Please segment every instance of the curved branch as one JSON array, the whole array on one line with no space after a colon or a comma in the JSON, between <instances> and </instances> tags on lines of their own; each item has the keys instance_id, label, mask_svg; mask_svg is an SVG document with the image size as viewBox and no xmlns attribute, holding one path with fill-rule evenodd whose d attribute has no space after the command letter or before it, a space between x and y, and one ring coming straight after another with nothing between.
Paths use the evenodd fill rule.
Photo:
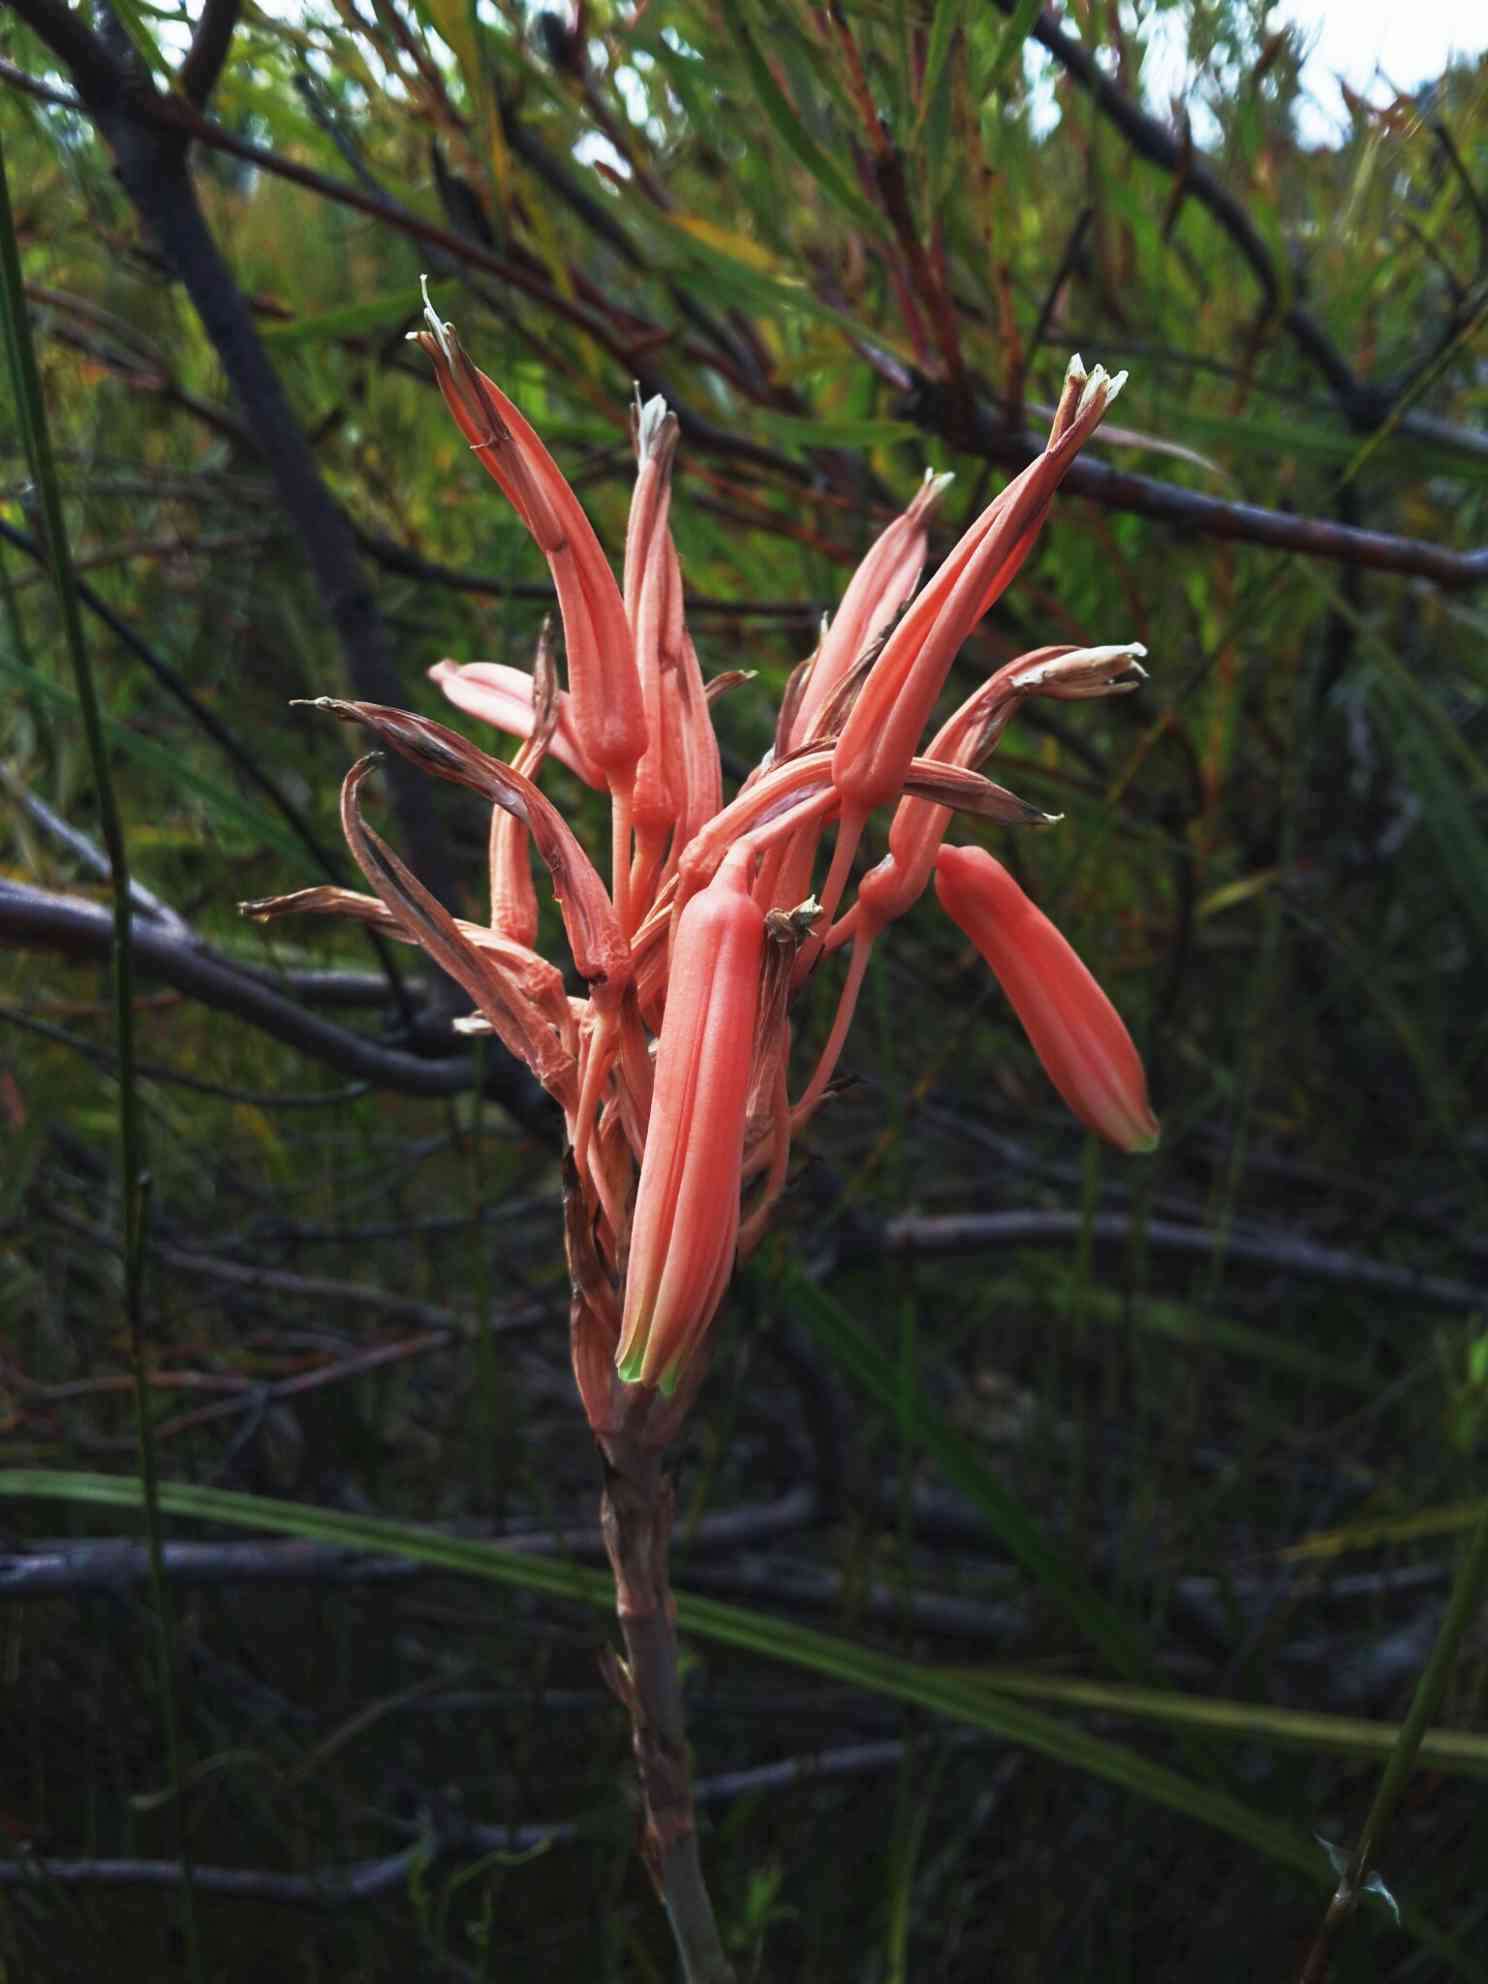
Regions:
<instances>
[{"instance_id":1,"label":"curved branch","mask_svg":"<svg viewBox=\"0 0 1488 1984\"><path fill-rule=\"evenodd\" d=\"M270 802L331 881L340 883L346 872L345 864L320 840L308 818L244 748L231 728L197 697L183 679L123 617L82 578L77 579L76 590L81 603L145 666L156 681L185 709L192 721L216 744L247 781ZM13 545L46 570L48 561L37 539L0 519L0 539Z\"/></svg>"},{"instance_id":2,"label":"curved branch","mask_svg":"<svg viewBox=\"0 0 1488 1984\"><path fill-rule=\"evenodd\" d=\"M266 1538L242 1541L203 1542L172 1540L164 1544L164 1570L169 1581L182 1587L275 1583L380 1583L459 1575L446 1568L407 1558L294 1539ZM144 1544L129 1538L68 1539L0 1554L0 1594L8 1599L45 1598L95 1591L119 1591L145 1583L150 1573ZM692 1531L692 1543L701 1553L757 1545L800 1533L816 1524L820 1515L810 1490L796 1489L773 1501L735 1506L700 1518ZM604 1541L598 1524L584 1523L553 1530L501 1529L490 1536L503 1550L603 1563Z\"/></svg>"},{"instance_id":3,"label":"curved branch","mask_svg":"<svg viewBox=\"0 0 1488 1984\"><path fill-rule=\"evenodd\" d=\"M1083 458L1072 465L1065 487L1111 508L1144 515L1202 533L1427 578L1447 587L1469 587L1488 580L1488 552L1462 553L1383 533L1352 531L1328 522L1211 498L1153 478L1121 473L1097 461ZM590 322L591 315L480 245L349 186L234 137L182 105L171 106L165 120L177 124L188 119L191 136L301 184L320 195L354 207L470 266L502 276L560 313L574 318L634 370L644 393L659 392L676 410L685 436L702 451L757 461L798 481L808 474L797 462L747 438L728 434L681 402L671 387L632 352L618 350L614 335ZM954 440L997 461L1022 468L1041 450L1043 442L1009 434L988 408L976 407L969 433L955 432ZM951 438L948 415L935 407L943 387L918 379L910 415L929 431ZM51 100L78 109L77 102L34 81L8 63L0 62L0 76ZM1155 122L1128 105L1169 148L1173 143ZM160 99L137 110L141 116L161 118ZM1440 423L1432 423L1431 439L1440 439ZM1411 433L1411 415L1398 428Z\"/></svg>"},{"instance_id":4,"label":"curved branch","mask_svg":"<svg viewBox=\"0 0 1488 1984\"><path fill-rule=\"evenodd\" d=\"M132 937L137 965L213 1009L233 1014L327 1066L399 1092L432 1097L459 1093L474 1087L476 1070L464 1054L435 1061L383 1045L311 1014L219 954L157 926L136 923ZM107 910L88 902L0 880L0 946L47 951L89 961L106 958L112 943L112 920ZM530 1079L513 1071L498 1089L499 1099L525 1127L551 1142L556 1132L552 1110ZM491 1083L508 1072L490 1070Z\"/></svg>"}]
</instances>

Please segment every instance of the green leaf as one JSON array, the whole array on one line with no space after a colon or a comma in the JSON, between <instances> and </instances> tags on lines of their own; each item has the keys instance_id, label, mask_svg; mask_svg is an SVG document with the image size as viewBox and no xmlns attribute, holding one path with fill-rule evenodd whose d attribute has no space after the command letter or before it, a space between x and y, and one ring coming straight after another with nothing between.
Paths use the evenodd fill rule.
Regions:
<instances>
[{"instance_id":1,"label":"green leaf","mask_svg":"<svg viewBox=\"0 0 1488 1984\"><path fill-rule=\"evenodd\" d=\"M413 321L421 314L417 294L405 286L363 302L346 306L326 313L262 327L261 334L266 340L280 347L330 340L356 338L402 321Z\"/></svg>"},{"instance_id":2,"label":"green leaf","mask_svg":"<svg viewBox=\"0 0 1488 1984\"><path fill-rule=\"evenodd\" d=\"M1018 0L1018 4L1004 25L991 57L986 83L987 88L1000 79L1003 71L1011 62L1028 36L1039 11L1041 0Z\"/></svg>"},{"instance_id":3,"label":"green leaf","mask_svg":"<svg viewBox=\"0 0 1488 1984\"><path fill-rule=\"evenodd\" d=\"M173 71L146 23L143 12L136 0L112 0L113 10L140 59L155 76L168 84L173 83Z\"/></svg>"},{"instance_id":4,"label":"green leaf","mask_svg":"<svg viewBox=\"0 0 1488 1984\"><path fill-rule=\"evenodd\" d=\"M1401 1734L1401 1724L1274 1708L1265 1704L1005 1669L965 1669L965 1678L997 1693L1061 1704L1171 1728L1190 1728L1237 1741L1271 1743L1313 1754L1382 1762L1388 1756ZM1424 1736L1419 1755L1424 1766L1461 1776L1488 1777L1488 1735L1438 1727Z\"/></svg>"},{"instance_id":5,"label":"green leaf","mask_svg":"<svg viewBox=\"0 0 1488 1984\"><path fill-rule=\"evenodd\" d=\"M1180 1775L1138 1753L1016 1703L979 1677L973 1682L953 1670L928 1667L811 1629L714 1600L677 1593L677 1623L689 1633L945 1716L1048 1757L1232 1837L1321 1890L1328 1882L1314 1845L1291 1825L1254 1810L1238 1798ZM610 1574L404 1523L182 1483L160 1483L159 1507L175 1516L288 1535L356 1550L392 1554L449 1571L609 1610L615 1597ZM75 1505L138 1509L143 1496L133 1479L70 1471L0 1469L0 1497L59 1499ZM1488 1972L1415 1911L1406 1910L1405 1926L1414 1937L1474 1984L1488 1984Z\"/></svg>"},{"instance_id":6,"label":"green leaf","mask_svg":"<svg viewBox=\"0 0 1488 1984\"><path fill-rule=\"evenodd\" d=\"M797 1270L788 1269L783 1288L795 1311L830 1352L837 1367L918 1440L946 1474L972 1501L1011 1552L1119 1673L1130 1679L1147 1679L1150 1663L1141 1635L1071 1569L1066 1557L1003 1485L977 1450L930 1408L917 1388L906 1394L897 1366L864 1335L829 1296Z\"/></svg>"},{"instance_id":7,"label":"green leaf","mask_svg":"<svg viewBox=\"0 0 1488 1984\"><path fill-rule=\"evenodd\" d=\"M910 422L891 419L806 419L755 408L750 413L750 425L782 444L810 447L864 448L903 442L924 445L920 430Z\"/></svg>"},{"instance_id":8,"label":"green leaf","mask_svg":"<svg viewBox=\"0 0 1488 1984\"><path fill-rule=\"evenodd\" d=\"M880 235L885 227L882 219L807 132L776 81L756 41L746 0L724 0L724 12L733 28L737 46L764 113L780 138L833 202L872 235Z\"/></svg>"},{"instance_id":9,"label":"green leaf","mask_svg":"<svg viewBox=\"0 0 1488 1984\"><path fill-rule=\"evenodd\" d=\"M1420 798L1422 820L1435 845L1442 884L1454 893L1464 917L1477 933L1483 959L1488 962L1488 841L1460 775L1452 768L1438 735L1444 719L1403 670L1393 668L1377 676L1372 690L1383 715L1382 733L1390 738L1401 761L1409 789ZM1468 754L1468 769L1482 778L1482 767L1459 734L1449 740L1455 755Z\"/></svg>"},{"instance_id":10,"label":"green leaf","mask_svg":"<svg viewBox=\"0 0 1488 1984\"><path fill-rule=\"evenodd\" d=\"M953 39L965 8L965 0L937 0L925 53L921 100L915 130L917 135L922 132L941 80Z\"/></svg>"}]
</instances>

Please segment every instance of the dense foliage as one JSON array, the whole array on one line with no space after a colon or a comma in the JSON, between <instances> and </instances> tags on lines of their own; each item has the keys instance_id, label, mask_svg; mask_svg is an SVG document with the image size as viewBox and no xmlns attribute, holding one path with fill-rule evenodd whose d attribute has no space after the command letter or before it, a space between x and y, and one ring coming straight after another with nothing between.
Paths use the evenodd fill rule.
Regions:
<instances>
[{"instance_id":1,"label":"dense foliage","mask_svg":"<svg viewBox=\"0 0 1488 1984\"><path fill-rule=\"evenodd\" d=\"M336 822L346 734L295 699L359 694L460 723L425 675L444 656L528 664L551 597L543 562L449 423L417 350L418 278L557 455L612 551L624 541L633 386L680 415L674 522L704 674L753 671L715 706L730 783L767 749L780 695L859 556L932 468L954 471L937 550L1037 448L1072 351L1132 376L1019 577L957 663L947 700L1044 641L1145 643L1151 678L1138 697L1020 714L996 775L1063 823L1039 832L968 823L1069 935L1123 1012L1146 1059L1165 1138L1150 1160L1104 1153L1059 1106L1005 1003L946 921L911 917L874 959L841 1089L803 1137L774 1236L745 1273L687 1445L677 1570L709 1882L741 1976L780 1979L1484 1976L1485 1619L1468 1584L1488 1532L1488 813L1488 62L1343 105L1334 142L1303 141L1300 41L1239 0L1152 6L677 0L549 13L500 0L317 0L293 9L18 0L0 19L0 131L73 577L58 600L20 412L0 463L0 1420L4 1495L0 1976L665 1977L667 1936L633 1854L624 1722L595 1668L611 1636L592 1526L596 1468L568 1377L557 1123L500 1052L455 1037L449 991L422 959L335 924L244 925L237 901L353 875ZM392 769L372 805L387 836L451 905L478 915L487 827L475 800ZM133 1070L122 1084L110 985L106 815L69 658L67 599L78 606L134 883ZM1315 1834L1352 1854L1412 1702L1414 1725L1366 1843L1388 1890L1314 1944L1337 1875ZM168 1553L150 1584L133 1371L150 1413ZM116 1127L133 1110L149 1185L127 1221ZM1187 46L1182 100L1154 101L1143 50ZM839 977L824 968L801 1017L803 1066L831 1020ZM559 773L568 817L602 857L604 812Z\"/></svg>"}]
</instances>

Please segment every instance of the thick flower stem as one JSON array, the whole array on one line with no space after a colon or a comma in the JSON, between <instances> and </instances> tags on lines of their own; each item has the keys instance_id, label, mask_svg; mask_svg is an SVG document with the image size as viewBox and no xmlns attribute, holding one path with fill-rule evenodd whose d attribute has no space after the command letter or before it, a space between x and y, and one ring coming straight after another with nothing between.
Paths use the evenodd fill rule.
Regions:
<instances>
[{"instance_id":1,"label":"thick flower stem","mask_svg":"<svg viewBox=\"0 0 1488 1984\"><path fill-rule=\"evenodd\" d=\"M734 1973L722 1946L700 1865L678 1664L674 1609L668 1574L668 1552L674 1505L673 1488L659 1451L628 1430L599 1438L606 1471L600 1518L616 1585L618 1618L627 1654L611 1663L609 1679L631 1716L644 1822L642 1852L656 1889L668 1913L687 1984L734 1984Z\"/></svg>"}]
</instances>

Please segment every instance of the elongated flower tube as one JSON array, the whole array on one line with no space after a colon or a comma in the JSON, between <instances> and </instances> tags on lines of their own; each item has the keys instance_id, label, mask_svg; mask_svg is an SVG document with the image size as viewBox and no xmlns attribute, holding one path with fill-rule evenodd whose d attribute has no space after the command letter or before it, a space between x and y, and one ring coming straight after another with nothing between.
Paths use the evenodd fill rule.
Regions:
<instances>
[{"instance_id":1,"label":"elongated flower tube","mask_svg":"<svg viewBox=\"0 0 1488 1984\"><path fill-rule=\"evenodd\" d=\"M523 415L493 381L476 367L429 303L425 287L426 331L410 334L430 359L447 405L478 459L501 488L548 560L559 600L566 640L574 724L585 759L603 770L613 789L626 791L647 741L645 716L621 594L592 528L570 486Z\"/></svg>"},{"instance_id":2,"label":"elongated flower tube","mask_svg":"<svg viewBox=\"0 0 1488 1984\"><path fill-rule=\"evenodd\" d=\"M673 946L665 1014L659 1039L648 1129L633 1223L617 1366L623 1380L670 1389L716 1311L732 1269L739 1228L742 1160L765 940L764 916L750 895L750 850L740 846L682 912Z\"/></svg>"},{"instance_id":3,"label":"elongated flower tube","mask_svg":"<svg viewBox=\"0 0 1488 1984\"><path fill-rule=\"evenodd\" d=\"M936 890L942 906L980 952L1001 983L1051 1081L1071 1110L1087 1127L1128 1153L1152 1151L1159 1141L1160 1127L1150 1107L1144 1070L1127 1029L1104 992L1062 934L1029 899L1006 869L983 849L945 845L936 859Z\"/></svg>"},{"instance_id":4,"label":"elongated flower tube","mask_svg":"<svg viewBox=\"0 0 1488 1984\"><path fill-rule=\"evenodd\" d=\"M953 475L928 472L908 508L886 528L862 559L821 642L781 742L784 749L796 748L818 736L823 716L846 677L890 627L913 596L925 559L929 522Z\"/></svg>"},{"instance_id":5,"label":"elongated flower tube","mask_svg":"<svg viewBox=\"0 0 1488 1984\"><path fill-rule=\"evenodd\" d=\"M1099 366L1083 383L1073 418L1032 464L1016 477L965 534L890 637L842 729L834 748L833 778L843 798L844 812L859 816L898 795L908 765L959 648L1027 556L1050 501L1064 473L1124 382L1124 373L1110 380ZM836 907L829 891L828 913Z\"/></svg>"}]
</instances>

